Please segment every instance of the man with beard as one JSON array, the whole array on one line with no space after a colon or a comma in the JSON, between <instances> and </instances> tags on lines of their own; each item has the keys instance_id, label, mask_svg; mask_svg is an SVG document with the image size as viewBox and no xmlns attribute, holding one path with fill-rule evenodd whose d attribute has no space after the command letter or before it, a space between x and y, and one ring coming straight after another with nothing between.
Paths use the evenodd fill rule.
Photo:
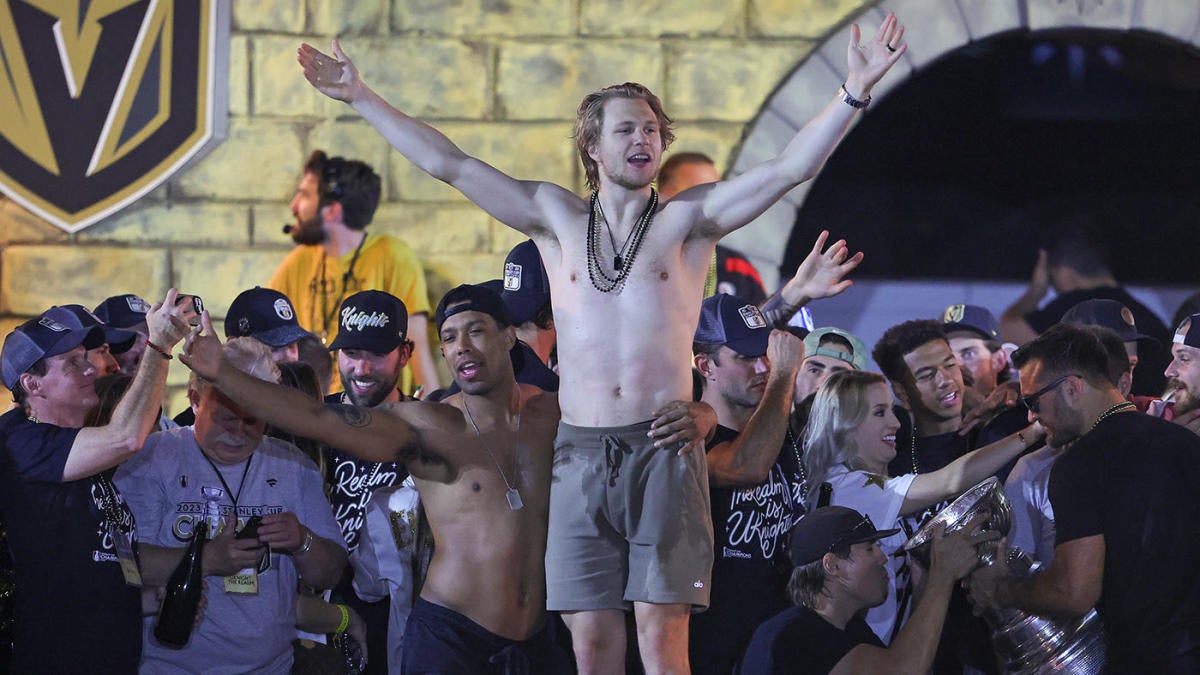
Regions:
<instances>
[{"instance_id":1,"label":"man with beard","mask_svg":"<svg viewBox=\"0 0 1200 675\"><path fill-rule=\"evenodd\" d=\"M648 671L688 672L687 628L690 612L708 604L713 538L705 494L706 472L703 455L669 456L647 441L651 419L666 406L692 397L692 373L688 357L706 277L718 239L755 219L797 185L815 176L868 101L871 89L904 54L903 29L890 13L872 39L862 43L858 26L851 28L846 82L820 114L802 128L779 156L728 181L695 186L660 204L652 185L663 153L675 136L658 97L641 85L628 82L588 94L577 109L575 144L593 193L588 201L552 183L517 180L463 151L439 131L395 109L364 83L336 40L331 57L303 44L298 57L307 80L323 94L349 103L413 164L457 189L499 221L531 237L537 245L549 276L560 358L562 421L558 442L547 558L549 608L564 612L582 672L621 672L625 663L625 611L635 611L639 648ZM618 514L610 504L645 504L646 508Z\"/></svg>"},{"instance_id":2,"label":"man with beard","mask_svg":"<svg viewBox=\"0 0 1200 675\"><path fill-rule=\"evenodd\" d=\"M438 388L438 377L429 346L427 317L430 310L423 267L409 246L393 236L366 233L380 200L381 180L369 165L357 160L328 156L318 149L310 155L290 207L296 222L284 228L299 246L286 257L266 285L283 293L295 303L299 324L329 344L338 336L338 309L348 296L360 290L383 290L403 300L409 311L410 334L413 342L413 376L405 377L401 387L408 390L416 383L431 391Z\"/></svg>"},{"instance_id":3,"label":"man with beard","mask_svg":"<svg viewBox=\"0 0 1200 675\"><path fill-rule=\"evenodd\" d=\"M1166 398L1172 405L1157 405L1157 412L1165 418L1186 426L1200 435L1200 314L1193 314L1182 322L1174 333L1171 351L1173 359L1164 373L1169 380L1169 393Z\"/></svg>"},{"instance_id":4,"label":"man with beard","mask_svg":"<svg viewBox=\"0 0 1200 675\"><path fill-rule=\"evenodd\" d=\"M408 317L405 305L401 300L383 291L368 290L357 293L347 298L339 308L339 333L329 348L336 351L337 368L343 391L326 397L327 403L346 404L369 409L410 399L398 387L401 371L411 358L413 343L408 338ZM350 453L335 447L328 447L325 464L328 495L348 550L353 555L357 549L368 503L376 490L400 485L407 473L402 464L395 462L380 463L363 460ZM387 672L387 631L389 616L389 598L369 603L360 599L352 588L353 573L348 570L334 592L361 615L367 626L369 662L369 672Z\"/></svg>"},{"instance_id":5,"label":"man with beard","mask_svg":"<svg viewBox=\"0 0 1200 675\"><path fill-rule=\"evenodd\" d=\"M1051 471L1049 493L1057 529L1054 561L1043 571L1027 579L1010 578L1002 565L982 568L970 580L972 599L986 607L1015 607L1036 613L1081 615L1095 606L1106 626L1109 652L1106 672L1200 673L1200 575L1200 540L1196 536L1196 523L1200 521L1200 502L1195 497L1195 486L1200 483L1200 438L1179 426L1139 413L1111 381L1112 359L1096 328L1062 324L1050 329L1014 354L1026 408L1045 427L1049 446L1069 446Z\"/></svg>"}]
</instances>

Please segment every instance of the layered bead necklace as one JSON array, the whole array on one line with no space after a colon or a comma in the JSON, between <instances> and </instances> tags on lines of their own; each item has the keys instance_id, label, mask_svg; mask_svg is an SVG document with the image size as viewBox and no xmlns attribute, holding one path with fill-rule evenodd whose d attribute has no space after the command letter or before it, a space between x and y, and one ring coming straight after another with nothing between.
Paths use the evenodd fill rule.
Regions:
<instances>
[{"instance_id":1,"label":"layered bead necklace","mask_svg":"<svg viewBox=\"0 0 1200 675\"><path fill-rule=\"evenodd\" d=\"M627 279L645 236L656 212L658 193L652 188L650 197L646 206L622 247L618 251L612 229L603 213L600 203L598 190L592 194L587 236L587 251L589 279L595 288L604 293L619 292ZM614 264L615 276L610 277L600 260L600 251L601 244L599 224L602 220L608 232L614 251Z\"/></svg>"}]
</instances>

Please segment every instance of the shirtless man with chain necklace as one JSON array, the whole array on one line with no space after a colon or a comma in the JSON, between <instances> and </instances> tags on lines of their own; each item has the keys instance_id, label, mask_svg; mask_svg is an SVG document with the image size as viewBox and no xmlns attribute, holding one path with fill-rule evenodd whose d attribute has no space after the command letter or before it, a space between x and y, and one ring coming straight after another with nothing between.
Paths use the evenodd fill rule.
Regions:
<instances>
[{"instance_id":1,"label":"shirtless man with chain necklace","mask_svg":"<svg viewBox=\"0 0 1200 675\"><path fill-rule=\"evenodd\" d=\"M647 420L667 402L691 398L690 345L698 318L705 275L717 240L760 215L792 188L815 175L843 137L856 113L868 102L871 89L904 54L903 29L890 13L872 39L863 43L857 26L852 27L846 83L825 109L796 134L781 155L729 181L696 186L660 204L651 185L673 133L657 97L640 85L626 84L594 92L581 103L575 136L593 194L590 202L555 184L515 179L466 154L435 129L395 109L364 83L336 40L330 57L305 44L297 54L307 80L318 90L353 107L405 157L435 178L450 184L498 220L531 237L539 248L549 277L559 341L562 421L555 456L554 502L547 553L548 608L564 611L582 673L624 671L624 610L633 604L643 662L649 672L688 672L687 627L690 610L707 604L712 538L702 453L679 458L633 445L637 437L646 446ZM582 532L576 524L599 522L595 532ZM677 460L656 466L653 458ZM606 511L591 518L585 509Z\"/></svg>"}]
</instances>

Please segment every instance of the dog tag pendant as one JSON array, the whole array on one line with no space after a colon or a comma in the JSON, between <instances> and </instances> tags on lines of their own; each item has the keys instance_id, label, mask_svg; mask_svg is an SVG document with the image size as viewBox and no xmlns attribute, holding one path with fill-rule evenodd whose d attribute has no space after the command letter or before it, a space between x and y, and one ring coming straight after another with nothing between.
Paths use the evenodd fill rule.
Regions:
<instances>
[{"instance_id":1,"label":"dog tag pendant","mask_svg":"<svg viewBox=\"0 0 1200 675\"><path fill-rule=\"evenodd\" d=\"M523 508L523 502L518 490L514 487L509 489L506 493L506 497L511 510L516 511Z\"/></svg>"},{"instance_id":2,"label":"dog tag pendant","mask_svg":"<svg viewBox=\"0 0 1200 675\"><path fill-rule=\"evenodd\" d=\"M619 254L614 257L614 269L618 271L622 268L622 258Z\"/></svg>"}]
</instances>

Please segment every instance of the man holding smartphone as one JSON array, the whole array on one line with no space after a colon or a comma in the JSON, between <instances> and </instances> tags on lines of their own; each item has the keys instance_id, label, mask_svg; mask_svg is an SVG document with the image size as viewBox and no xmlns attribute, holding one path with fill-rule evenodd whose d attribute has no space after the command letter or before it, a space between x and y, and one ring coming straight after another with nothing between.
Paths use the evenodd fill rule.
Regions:
<instances>
[{"instance_id":1,"label":"man holding smartphone","mask_svg":"<svg viewBox=\"0 0 1200 675\"><path fill-rule=\"evenodd\" d=\"M204 548L202 565L208 585L207 606L186 647L178 650L164 647L153 638L154 618L145 620L142 672L193 671L202 664L204 669L231 672L286 672L292 667L297 581L316 588L328 588L338 580L347 558L338 527L322 489L322 479L315 465L289 444L264 436L265 423L251 416L208 383L193 374L187 391L196 419L194 425L152 435L138 458L122 467L114 478L139 523L143 557L179 558L198 521L206 521L217 534ZM254 340L236 339L224 347L224 356L238 369L260 379L276 382L280 374L266 346ZM173 565L160 563L161 577L147 572L145 581L148 586L163 585Z\"/></svg>"}]
</instances>

